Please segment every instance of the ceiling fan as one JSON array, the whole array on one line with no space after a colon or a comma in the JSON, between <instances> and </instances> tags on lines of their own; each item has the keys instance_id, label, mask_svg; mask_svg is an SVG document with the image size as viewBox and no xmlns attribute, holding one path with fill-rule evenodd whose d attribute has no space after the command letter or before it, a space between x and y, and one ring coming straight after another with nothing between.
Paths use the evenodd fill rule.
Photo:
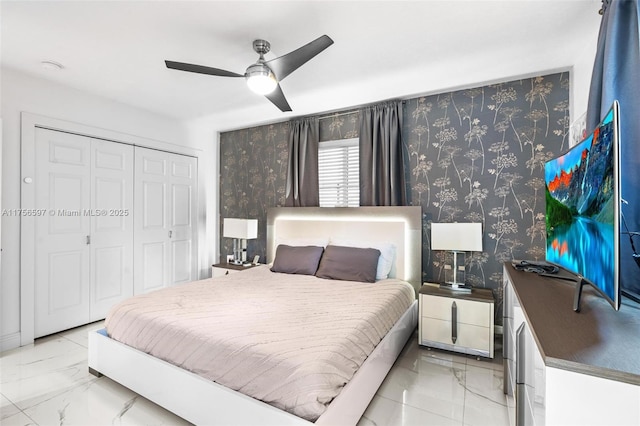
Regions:
<instances>
[{"instance_id":1,"label":"ceiling fan","mask_svg":"<svg viewBox=\"0 0 640 426\"><path fill-rule=\"evenodd\" d=\"M167 68L178 70L224 77L245 77L248 85L251 90L266 97L283 112L292 111L283 93L279 83L290 74L331 45L333 41L330 37L324 35L289 53L266 62L264 56L270 49L270 42L260 39L253 41L253 48L259 55L257 62L251 65L246 70L244 75L216 68L186 63L164 60Z\"/></svg>"}]
</instances>

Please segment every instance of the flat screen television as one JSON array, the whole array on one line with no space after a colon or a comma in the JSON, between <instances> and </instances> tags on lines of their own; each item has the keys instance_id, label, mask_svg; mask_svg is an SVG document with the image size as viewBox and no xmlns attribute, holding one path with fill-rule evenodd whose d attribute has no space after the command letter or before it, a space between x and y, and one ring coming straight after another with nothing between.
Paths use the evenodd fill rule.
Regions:
<instances>
[{"instance_id":1,"label":"flat screen television","mask_svg":"<svg viewBox=\"0 0 640 426\"><path fill-rule=\"evenodd\" d=\"M574 310L579 311L580 299L583 284L589 284L596 288L617 311L620 306L619 255L620 182L619 173L619 118L618 105L616 101L597 127L592 133L565 153L545 163L546 201L546 260L575 274L577 283Z\"/></svg>"}]
</instances>

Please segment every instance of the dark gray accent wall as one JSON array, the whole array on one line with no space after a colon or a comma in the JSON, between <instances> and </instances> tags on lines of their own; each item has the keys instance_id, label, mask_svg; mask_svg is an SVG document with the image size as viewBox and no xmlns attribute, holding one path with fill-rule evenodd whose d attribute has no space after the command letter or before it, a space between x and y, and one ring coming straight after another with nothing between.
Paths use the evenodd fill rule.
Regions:
<instances>
[{"instance_id":1,"label":"dark gray accent wall","mask_svg":"<svg viewBox=\"0 0 640 426\"><path fill-rule=\"evenodd\" d=\"M410 160L411 205L421 205L423 213L423 277L426 282L444 279L444 253L430 251L429 231L431 222L482 222L484 226L483 252L466 256L467 282L473 285L493 289L499 307L502 300L502 262L511 259L545 259L544 184L544 162L567 150L570 124L569 105L569 73L554 74L405 100L403 138ZM288 137L288 122L222 133L220 139L220 217L246 217L259 219L259 238L249 242L248 254L266 256L266 212L269 207L284 206ZM320 140L328 140L358 137L358 113L322 117L320 124ZM231 242L221 237L221 256L231 253Z\"/></svg>"}]
</instances>

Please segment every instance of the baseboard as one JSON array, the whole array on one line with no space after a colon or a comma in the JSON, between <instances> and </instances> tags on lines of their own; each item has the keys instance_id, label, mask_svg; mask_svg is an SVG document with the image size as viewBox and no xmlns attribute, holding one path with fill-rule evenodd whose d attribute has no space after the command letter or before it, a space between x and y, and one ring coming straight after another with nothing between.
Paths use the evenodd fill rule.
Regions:
<instances>
[{"instance_id":1,"label":"baseboard","mask_svg":"<svg viewBox=\"0 0 640 426\"><path fill-rule=\"evenodd\" d=\"M19 331L14 333L10 334L0 337L0 353L8 350L14 349L20 346L20 335Z\"/></svg>"}]
</instances>

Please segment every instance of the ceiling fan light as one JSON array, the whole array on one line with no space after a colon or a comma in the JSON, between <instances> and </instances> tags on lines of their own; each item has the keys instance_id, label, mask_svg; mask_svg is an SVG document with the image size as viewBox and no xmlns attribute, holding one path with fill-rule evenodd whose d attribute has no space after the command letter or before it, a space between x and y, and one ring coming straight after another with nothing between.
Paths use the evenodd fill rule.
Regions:
<instances>
[{"instance_id":1,"label":"ceiling fan light","mask_svg":"<svg viewBox=\"0 0 640 426\"><path fill-rule=\"evenodd\" d=\"M274 91L278 84L274 74L266 65L259 64L255 64L247 69L246 78L248 87L254 92L261 95L268 94Z\"/></svg>"}]
</instances>

